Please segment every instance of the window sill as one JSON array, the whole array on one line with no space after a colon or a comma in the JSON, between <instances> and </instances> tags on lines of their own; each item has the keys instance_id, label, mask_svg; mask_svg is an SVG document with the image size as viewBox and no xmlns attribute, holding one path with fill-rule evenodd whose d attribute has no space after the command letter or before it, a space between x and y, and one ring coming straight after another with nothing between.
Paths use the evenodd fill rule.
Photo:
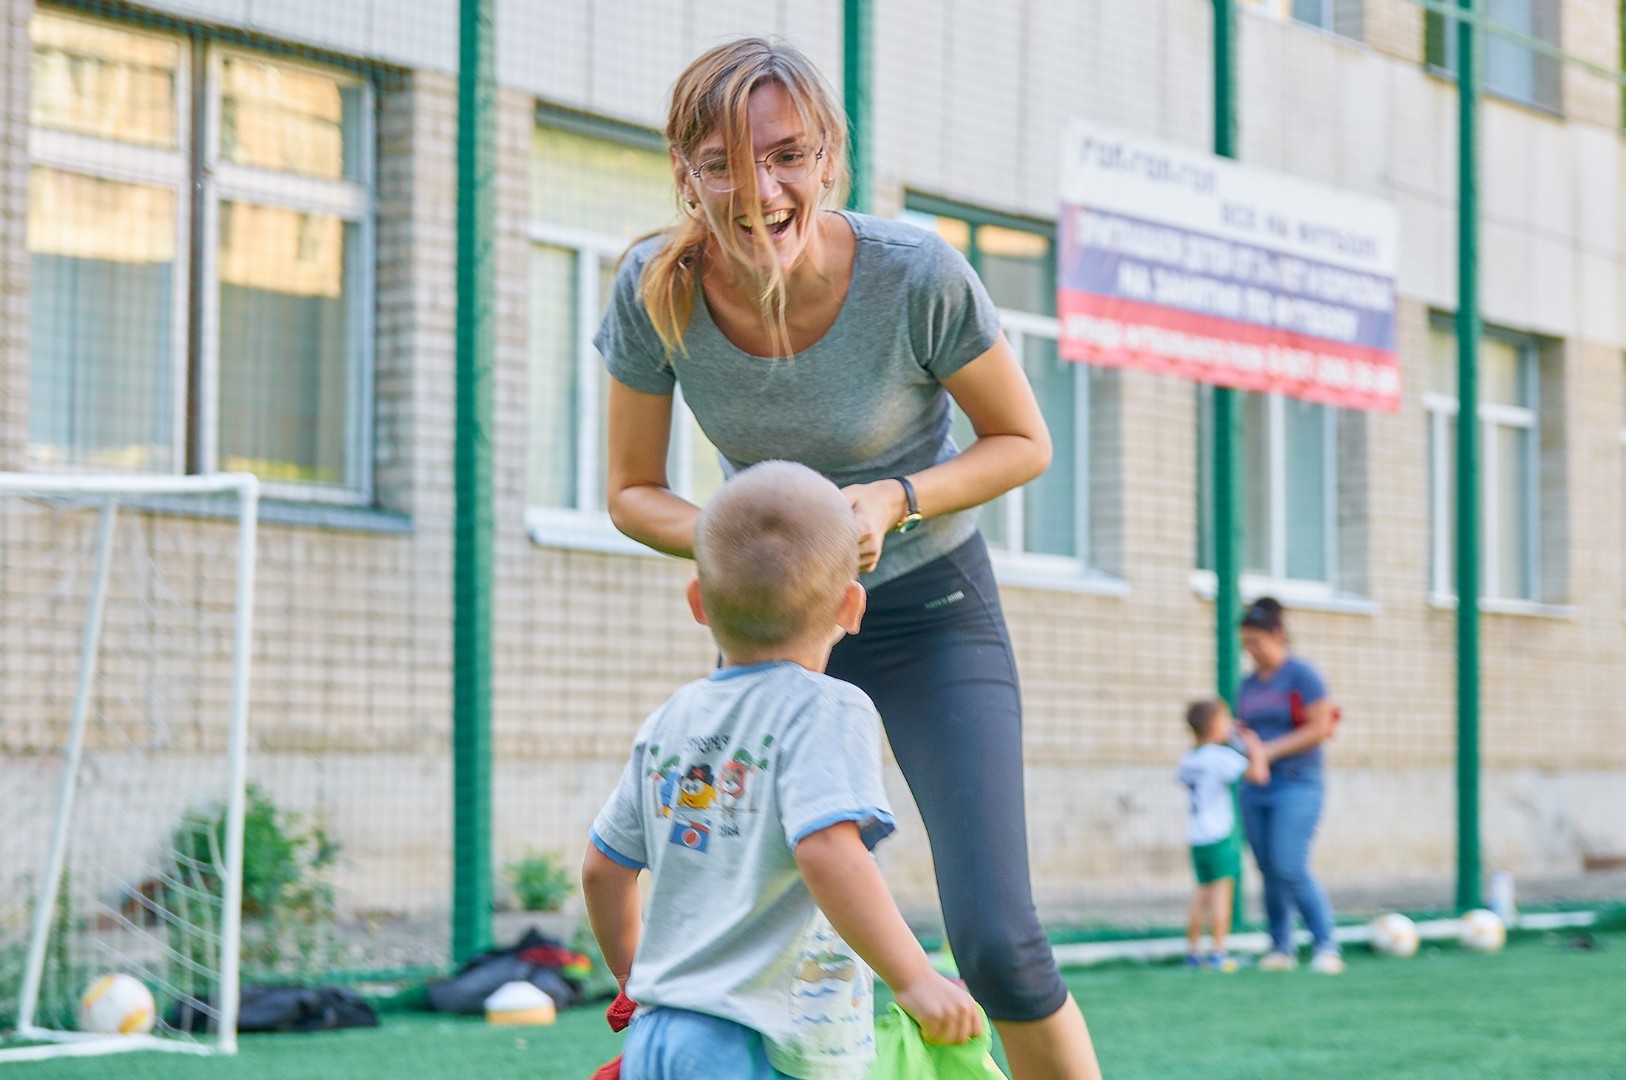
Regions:
<instances>
[{"instance_id":1,"label":"window sill","mask_svg":"<svg viewBox=\"0 0 1626 1080\"><path fill-rule=\"evenodd\" d=\"M1576 611L1574 605L1545 603L1535 601L1501 598L1481 598L1477 607L1481 614L1489 614L1558 619L1569 619L1575 617ZM1436 609L1456 611L1459 606L1456 594L1433 592L1428 597L1428 604Z\"/></svg>"},{"instance_id":2,"label":"window sill","mask_svg":"<svg viewBox=\"0 0 1626 1080\"><path fill-rule=\"evenodd\" d=\"M1244 602L1250 602L1262 596L1272 596L1293 609L1347 614L1376 615L1381 609L1376 602L1366 597L1337 590L1329 583L1294 579L1279 579L1244 573L1240 585ZM1198 569L1191 572L1190 583L1193 592L1205 600L1214 601L1217 589L1216 577L1213 571Z\"/></svg>"},{"instance_id":3,"label":"window sill","mask_svg":"<svg viewBox=\"0 0 1626 1080\"><path fill-rule=\"evenodd\" d=\"M616 530L606 513L530 506L525 513L526 528L531 540L539 546L558 549L657 558L670 557L629 538ZM1077 560L1054 556L1020 555L991 549L990 558L998 585L1053 591L1115 596L1127 595L1131 590L1124 579L1085 566Z\"/></svg>"},{"instance_id":4,"label":"window sill","mask_svg":"<svg viewBox=\"0 0 1626 1080\"><path fill-rule=\"evenodd\" d=\"M1064 557L1023 554L991 549L989 555L998 585L1041 590L1111 596L1127 596L1130 591L1129 583L1123 578L1087 566L1078 560Z\"/></svg>"},{"instance_id":5,"label":"window sill","mask_svg":"<svg viewBox=\"0 0 1626 1080\"><path fill-rule=\"evenodd\" d=\"M381 535L411 535L414 531L412 520L407 514L373 507L343 506L275 498L263 499L259 503L257 519L259 524ZM200 505L194 500L185 500L170 496L152 496L130 501L128 505L140 510L172 515L217 519L236 519L235 511Z\"/></svg>"},{"instance_id":6,"label":"window sill","mask_svg":"<svg viewBox=\"0 0 1626 1080\"><path fill-rule=\"evenodd\" d=\"M1561 105L1544 103L1516 97L1482 86L1480 92L1480 100L1491 100L1517 108L1528 110L1542 118L1563 121L1566 115ZM1424 62L1424 69L1427 74L1453 86L1457 85L1458 81L1455 69L1428 62ZM1483 58L1479 61L1483 64Z\"/></svg>"},{"instance_id":7,"label":"window sill","mask_svg":"<svg viewBox=\"0 0 1626 1080\"><path fill-rule=\"evenodd\" d=\"M545 507L528 507L525 512L525 525L531 540L539 546L559 549L660 558L669 557L626 536L615 528L606 512L594 512Z\"/></svg>"}]
</instances>

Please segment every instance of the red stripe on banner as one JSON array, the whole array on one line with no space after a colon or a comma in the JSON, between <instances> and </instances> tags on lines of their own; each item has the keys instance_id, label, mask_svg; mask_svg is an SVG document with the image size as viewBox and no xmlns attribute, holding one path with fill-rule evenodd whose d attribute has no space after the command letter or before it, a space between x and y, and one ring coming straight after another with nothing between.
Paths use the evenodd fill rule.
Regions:
<instances>
[{"instance_id":1,"label":"red stripe on banner","mask_svg":"<svg viewBox=\"0 0 1626 1080\"><path fill-rule=\"evenodd\" d=\"M1201 382L1259 392L1274 392L1304 400L1353 409L1397 411L1400 404L1399 360L1397 352L1341 343L1274 328L1149 304L1063 289L1058 292L1061 355L1069 361L1153 371Z\"/></svg>"}]
</instances>

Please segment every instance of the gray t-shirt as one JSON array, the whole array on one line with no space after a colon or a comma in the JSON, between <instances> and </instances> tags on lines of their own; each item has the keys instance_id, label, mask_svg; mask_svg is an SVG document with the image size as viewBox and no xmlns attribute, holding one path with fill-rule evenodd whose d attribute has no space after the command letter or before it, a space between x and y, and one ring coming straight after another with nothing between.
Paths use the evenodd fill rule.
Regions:
<instances>
[{"instance_id":1,"label":"gray t-shirt","mask_svg":"<svg viewBox=\"0 0 1626 1080\"><path fill-rule=\"evenodd\" d=\"M1188 789L1188 843L1195 847L1219 842L1232 834L1235 822L1233 787L1247 773L1248 758L1229 744L1204 743L1188 751L1182 756L1177 773L1178 779Z\"/></svg>"},{"instance_id":2,"label":"gray t-shirt","mask_svg":"<svg viewBox=\"0 0 1626 1080\"><path fill-rule=\"evenodd\" d=\"M644 393L671 394L677 384L703 431L718 449L727 475L766 459L789 459L812 467L840 486L918 472L959 453L950 435L951 401L939 382L991 348L1000 330L997 309L963 256L935 234L907 224L843 212L857 239L851 282L837 319L822 339L790 358L757 358L733 346L713 322L700 289L683 345L668 359L637 292L645 262L666 240L656 236L632 248L617 274L611 305L594 340L615 380ZM930 517L916 530L887 536L880 564L864 581L871 588L954 550L975 532L976 510Z\"/></svg>"},{"instance_id":3,"label":"gray t-shirt","mask_svg":"<svg viewBox=\"0 0 1626 1080\"><path fill-rule=\"evenodd\" d=\"M726 667L679 690L643 723L618 788L593 823L591 840L609 859L652 872L644 928L626 992L641 1008L678 1007L730 1019L763 1034L773 1067L791 1076L816 1080L863 1080L874 1052L872 974L820 914L798 870L793 851L800 839L839 822L854 821L870 848L894 829L882 784L879 718L869 697L855 687L788 662Z\"/></svg>"}]
</instances>

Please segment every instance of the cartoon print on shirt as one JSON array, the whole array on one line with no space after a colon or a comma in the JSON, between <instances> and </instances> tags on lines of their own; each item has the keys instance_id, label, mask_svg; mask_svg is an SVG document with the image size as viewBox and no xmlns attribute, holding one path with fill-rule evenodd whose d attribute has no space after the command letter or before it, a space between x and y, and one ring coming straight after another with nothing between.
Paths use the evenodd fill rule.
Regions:
<instances>
[{"instance_id":1,"label":"cartoon print on shirt","mask_svg":"<svg viewBox=\"0 0 1626 1080\"><path fill-rule=\"evenodd\" d=\"M791 990L793 1041L809 1057L832 1053L849 1053L873 1045L873 1031L863 1021L874 1013L872 977L868 969L853 957L850 949L821 915L810 925L802 942Z\"/></svg>"},{"instance_id":2,"label":"cartoon print on shirt","mask_svg":"<svg viewBox=\"0 0 1626 1080\"><path fill-rule=\"evenodd\" d=\"M708 809L717 796L717 792L712 767L707 763L699 763L691 765L678 783L678 804L684 808L703 811Z\"/></svg>"},{"instance_id":3,"label":"cartoon print on shirt","mask_svg":"<svg viewBox=\"0 0 1626 1080\"><path fill-rule=\"evenodd\" d=\"M656 812L663 817L670 816L672 796L677 780L677 769L680 759L677 755L671 755L664 759L660 759L660 746L652 743L648 748L651 763L646 771L646 776L652 783Z\"/></svg>"},{"instance_id":4,"label":"cartoon print on shirt","mask_svg":"<svg viewBox=\"0 0 1626 1080\"><path fill-rule=\"evenodd\" d=\"M749 757L744 751L739 751L734 757L723 764L718 788L720 805L726 813L732 814L743 802L750 770Z\"/></svg>"},{"instance_id":5,"label":"cartoon print on shirt","mask_svg":"<svg viewBox=\"0 0 1626 1080\"><path fill-rule=\"evenodd\" d=\"M706 812L715 800L717 793L713 771L710 763L698 762L690 765L680 777L674 772L675 796L668 796L665 805L667 811L674 819L670 839L671 843L702 853L708 852L712 823Z\"/></svg>"}]
</instances>

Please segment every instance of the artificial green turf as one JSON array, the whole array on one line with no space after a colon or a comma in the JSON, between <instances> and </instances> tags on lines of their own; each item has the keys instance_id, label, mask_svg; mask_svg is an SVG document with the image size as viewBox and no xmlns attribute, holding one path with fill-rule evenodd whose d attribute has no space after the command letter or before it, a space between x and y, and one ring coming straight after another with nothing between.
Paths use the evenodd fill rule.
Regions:
<instances>
[{"instance_id":1,"label":"artificial green turf","mask_svg":"<svg viewBox=\"0 0 1626 1080\"><path fill-rule=\"evenodd\" d=\"M1626 1077L1626 934L1599 935L1592 951L1567 947L1568 934L1516 941L1500 954L1480 957L1453 949L1428 949L1412 960L1383 959L1352 951L1348 973L1335 979L1309 973L1192 973L1170 966L1122 966L1071 973L1068 981L1086 1012L1108 1080L1199 1077L1209 1080L1368 1080L1375 1077L1411 1080L1621 1080ZM245 1036L236 1059L203 1059L149 1052L116 1058L64 1060L18 1068L18 1080L258 1080L262 1078L376 1080L585 1080L598 1064L618 1051L620 1037L609 1032L598 1009L569 1010L552 1028L490 1029L478 1020L386 1012L381 1029L305 1035Z\"/></svg>"}]
</instances>

